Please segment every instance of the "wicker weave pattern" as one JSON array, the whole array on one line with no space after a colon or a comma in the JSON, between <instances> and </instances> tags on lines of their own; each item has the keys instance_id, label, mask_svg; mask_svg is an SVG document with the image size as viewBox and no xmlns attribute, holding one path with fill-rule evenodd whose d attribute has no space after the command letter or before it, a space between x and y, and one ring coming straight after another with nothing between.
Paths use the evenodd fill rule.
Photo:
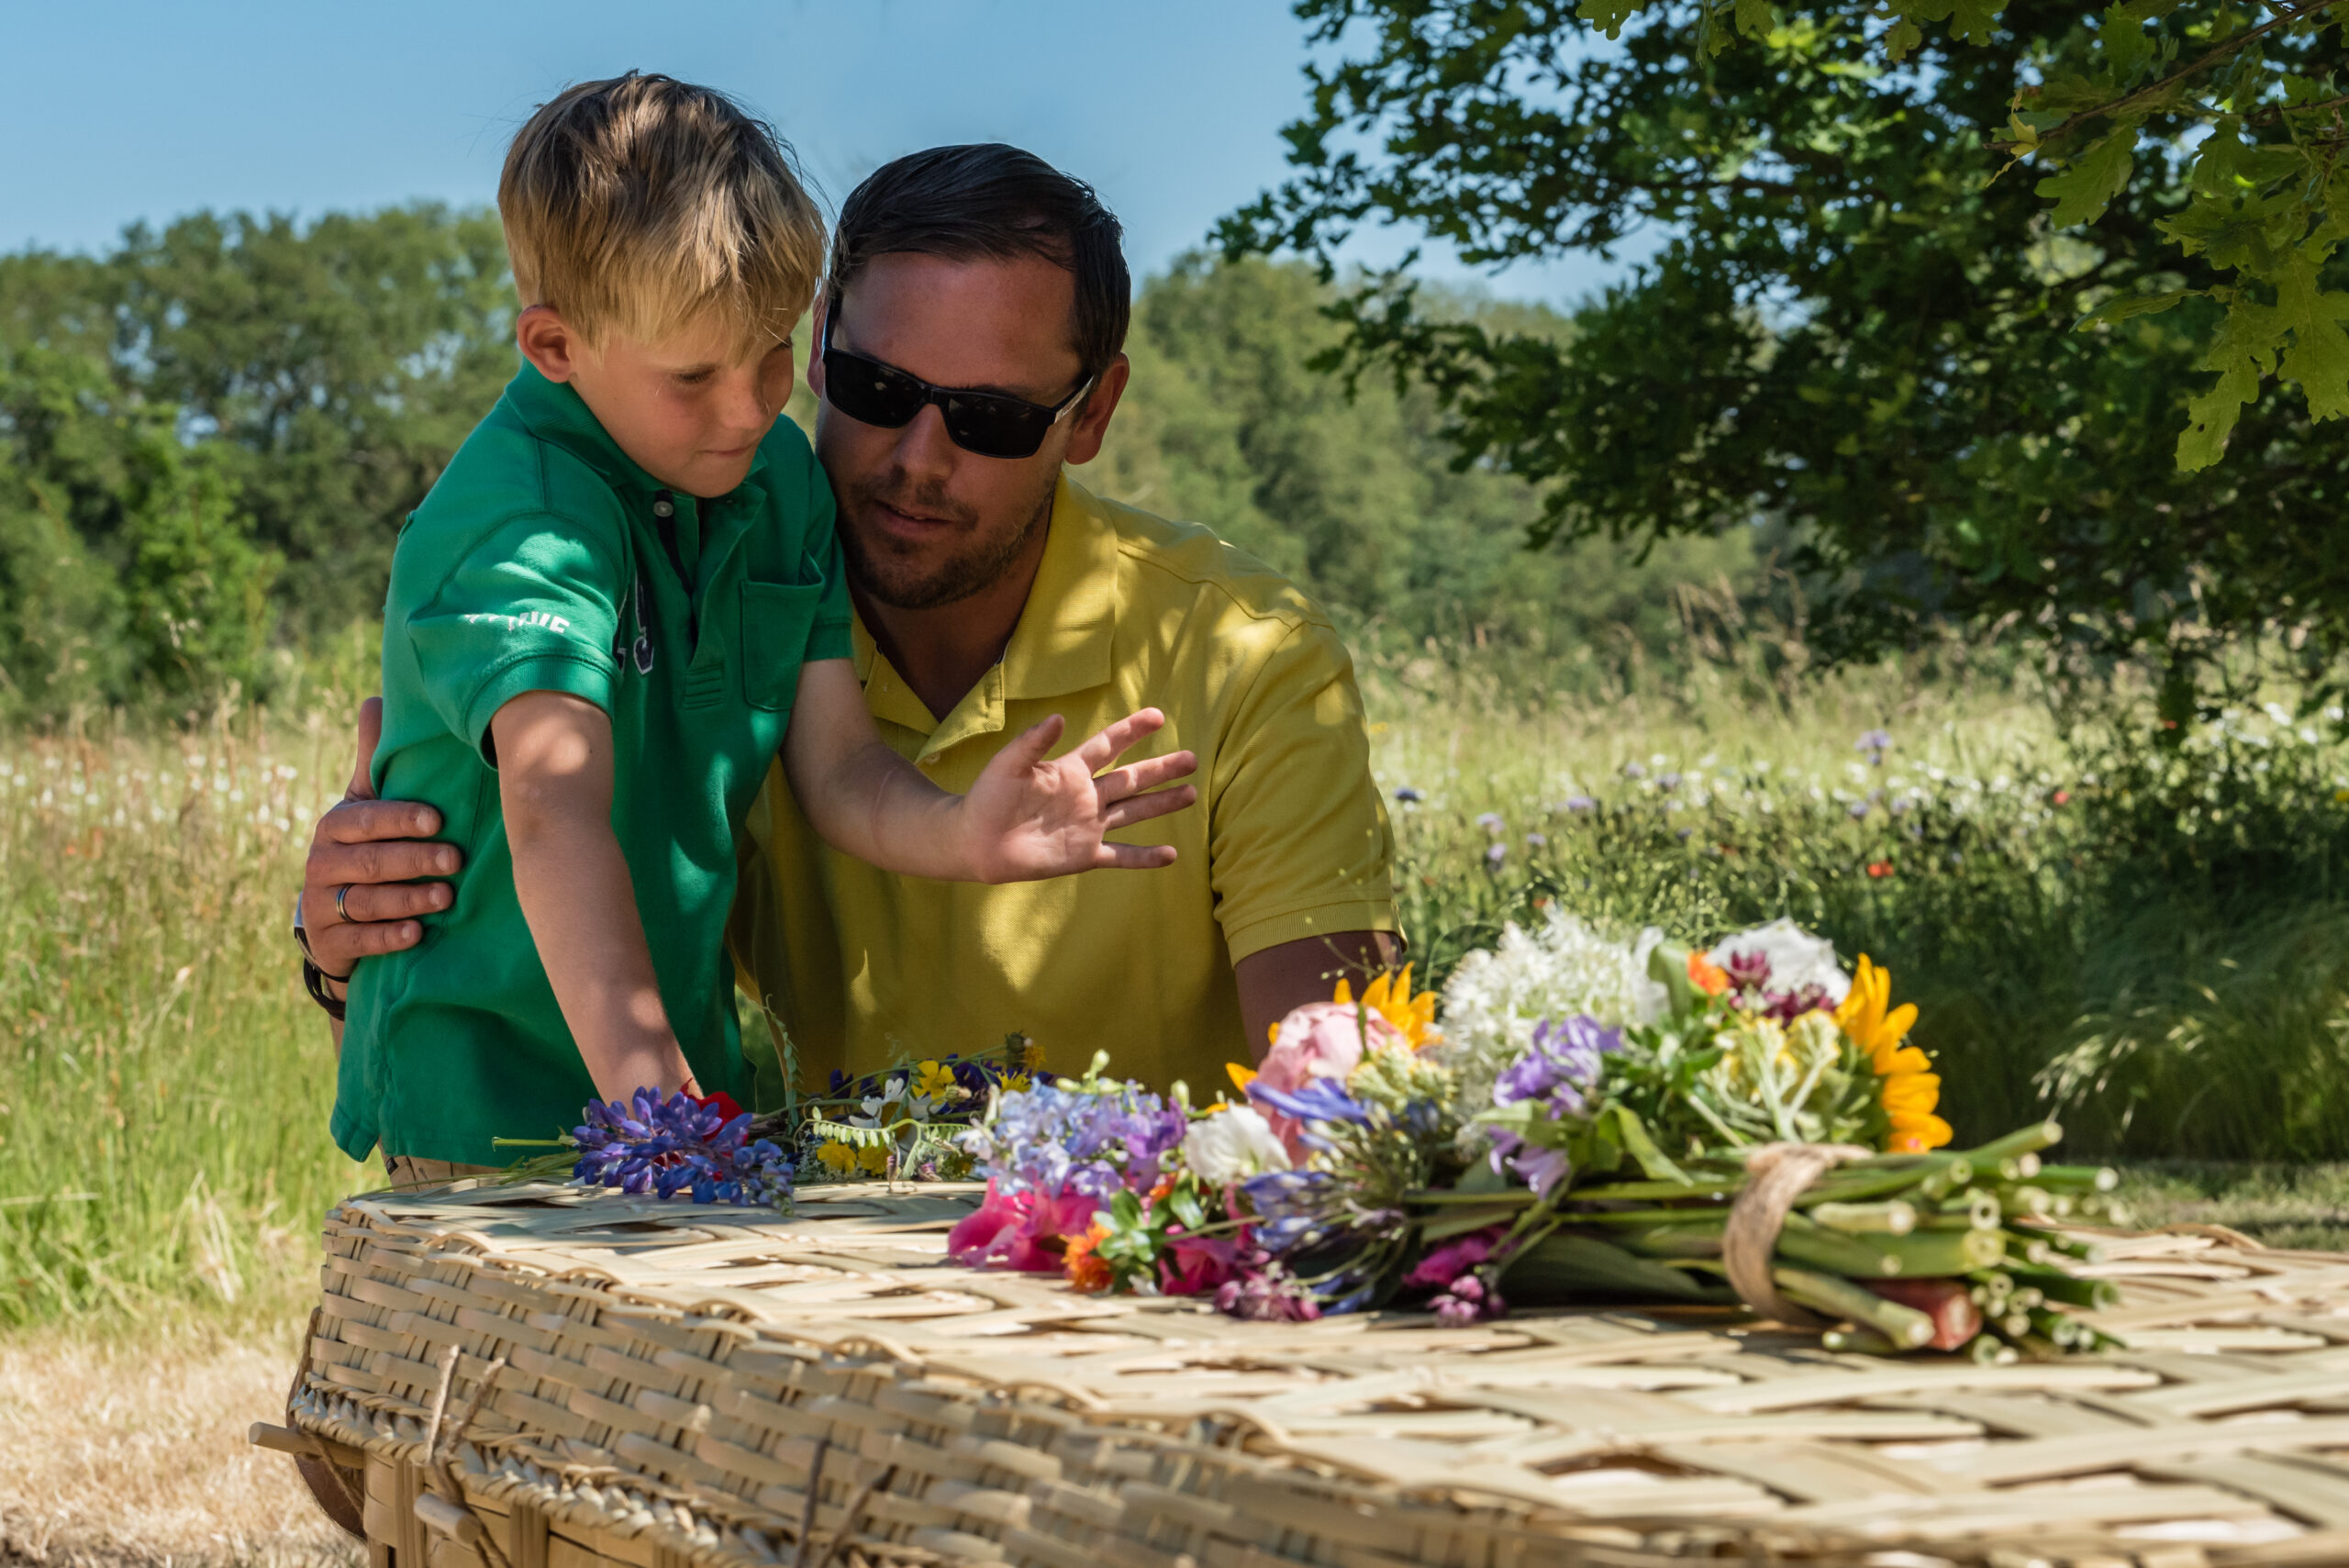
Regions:
<instances>
[{"instance_id":1,"label":"wicker weave pattern","mask_svg":"<svg viewBox=\"0 0 2349 1568\"><path fill-rule=\"evenodd\" d=\"M2099 1318L2132 1349L2096 1361L1989 1368L1943 1356L1885 1362L1820 1351L1815 1340L1709 1313L1555 1312L1453 1330L1405 1313L1286 1325L1234 1322L1178 1301L1079 1296L1045 1278L968 1272L944 1262L944 1231L971 1204L963 1192L815 1188L791 1220L541 1186L355 1198L328 1220L323 1319L293 1412L300 1427L369 1453L370 1536L400 1547L400 1568L498 1568L407 1519L441 1355L457 1347L456 1405L468 1400L494 1356L509 1361L457 1451L464 1495L513 1568L771 1564L794 1560L818 1442L829 1444L811 1526L819 1544L841 1530L852 1496L895 1466L853 1528L854 1559L1001 1561L1048 1568L1270 1568L1270 1564L1662 1564L1698 1557L1821 1563L2349 1564L2349 1257L2263 1250L2221 1231L2110 1239L2124 1305ZM529 1526L547 1519L568 1535L551 1553Z\"/></svg>"}]
</instances>

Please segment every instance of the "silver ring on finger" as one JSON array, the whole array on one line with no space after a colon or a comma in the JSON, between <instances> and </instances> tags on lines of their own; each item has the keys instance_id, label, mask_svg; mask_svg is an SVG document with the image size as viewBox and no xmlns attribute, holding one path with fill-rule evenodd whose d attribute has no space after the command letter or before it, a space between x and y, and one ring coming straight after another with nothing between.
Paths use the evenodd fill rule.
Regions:
<instances>
[{"instance_id":1,"label":"silver ring on finger","mask_svg":"<svg viewBox=\"0 0 2349 1568\"><path fill-rule=\"evenodd\" d=\"M356 923L347 911L345 901L352 884L343 884L337 889L334 901L334 908L339 920L344 923Z\"/></svg>"}]
</instances>

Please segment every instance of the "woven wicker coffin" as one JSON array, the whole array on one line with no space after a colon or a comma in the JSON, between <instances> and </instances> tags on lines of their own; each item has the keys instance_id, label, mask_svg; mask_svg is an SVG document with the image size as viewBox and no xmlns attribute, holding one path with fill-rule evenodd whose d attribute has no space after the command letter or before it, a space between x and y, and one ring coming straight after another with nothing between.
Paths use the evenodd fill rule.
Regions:
<instances>
[{"instance_id":1,"label":"woven wicker coffin","mask_svg":"<svg viewBox=\"0 0 2349 1568\"><path fill-rule=\"evenodd\" d=\"M944 1261L944 1231L974 1201L965 1190L866 1185L805 1190L794 1218L542 1185L354 1198L328 1221L323 1305L292 1403L292 1424L362 1492L374 1568L561 1568L999 1562L1045 1568L1637 1564L1709 1561L1904 1565L2349 1563L2349 1256L2264 1250L2218 1230L2109 1238L2124 1305L2099 1318L2131 1350L2063 1363L1982 1367L1957 1356L1870 1360L1726 1313L1546 1312L1456 1330L1400 1312L1291 1325L1237 1322L1178 1301L1077 1296L1049 1278L967 1271Z\"/></svg>"}]
</instances>

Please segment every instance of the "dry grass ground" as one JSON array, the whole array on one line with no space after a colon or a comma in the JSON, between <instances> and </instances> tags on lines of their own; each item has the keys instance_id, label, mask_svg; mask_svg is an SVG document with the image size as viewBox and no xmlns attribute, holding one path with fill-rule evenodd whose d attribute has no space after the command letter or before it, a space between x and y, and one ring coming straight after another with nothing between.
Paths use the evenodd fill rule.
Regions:
<instances>
[{"instance_id":1,"label":"dry grass ground","mask_svg":"<svg viewBox=\"0 0 2349 1568\"><path fill-rule=\"evenodd\" d=\"M349 1568L364 1557L317 1511L285 1456L251 1450L243 1440L249 1423L279 1412L299 1342L289 1324L262 1331L175 1324L134 1336L115 1332L100 1338L48 1330L0 1337L0 1563L181 1568Z\"/></svg>"}]
</instances>

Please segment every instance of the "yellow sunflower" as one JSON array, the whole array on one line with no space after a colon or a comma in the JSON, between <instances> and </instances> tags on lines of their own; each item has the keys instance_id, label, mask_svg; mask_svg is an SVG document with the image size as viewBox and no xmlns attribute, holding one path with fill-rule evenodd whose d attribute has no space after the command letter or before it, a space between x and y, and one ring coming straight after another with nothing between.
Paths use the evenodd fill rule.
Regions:
<instances>
[{"instance_id":1,"label":"yellow sunflower","mask_svg":"<svg viewBox=\"0 0 2349 1568\"><path fill-rule=\"evenodd\" d=\"M1859 958L1851 989L1833 1017L1847 1037L1867 1052L1880 1082L1880 1100L1893 1126L1887 1151L1902 1153L1923 1152L1951 1142L1954 1132L1936 1113L1941 1079L1931 1071L1932 1062L1920 1049L1902 1043L1917 1018L1917 1008L1911 1003L1889 1008L1889 974L1864 955Z\"/></svg>"},{"instance_id":2,"label":"yellow sunflower","mask_svg":"<svg viewBox=\"0 0 2349 1568\"><path fill-rule=\"evenodd\" d=\"M1411 993L1412 965L1406 964L1399 972L1383 973L1369 982L1363 994L1362 1004L1367 1010L1384 1018L1407 1038L1414 1049L1423 1049L1441 1040L1433 1026L1438 997L1431 992ZM1342 978L1336 984L1333 1000L1341 1006L1354 1002L1350 984Z\"/></svg>"}]
</instances>

